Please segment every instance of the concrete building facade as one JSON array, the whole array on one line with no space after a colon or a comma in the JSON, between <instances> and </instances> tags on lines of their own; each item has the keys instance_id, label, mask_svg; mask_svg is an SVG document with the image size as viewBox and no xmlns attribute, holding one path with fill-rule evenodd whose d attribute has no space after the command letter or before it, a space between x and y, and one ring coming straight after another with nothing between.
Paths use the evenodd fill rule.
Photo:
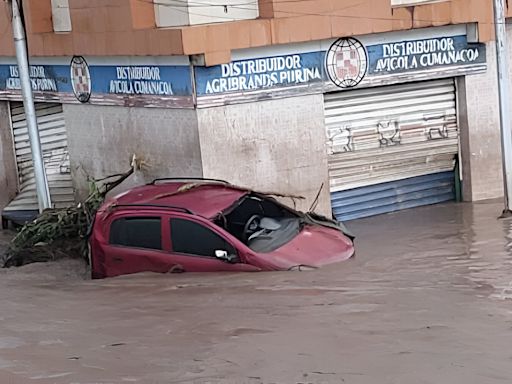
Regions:
<instances>
[{"instance_id":1,"label":"concrete building facade","mask_svg":"<svg viewBox=\"0 0 512 384\"><path fill-rule=\"evenodd\" d=\"M150 166L141 182L157 177L180 176L219 178L258 189L305 196L297 208L308 209L320 190L318 212L348 219L458 198L459 190L465 200L478 200L503 196L492 14L492 1L485 0L428 2L379 0L326 2L321 0L301 1L260 0L243 7L237 2L190 2L123 0L53 2L49 0L27 0L23 2L31 60L32 84L38 105L41 134L53 200L58 205L81 199L87 192L87 176L100 177L126 169L131 153L142 155ZM16 65L7 9L0 8L0 25L8 26L0 35L0 154L5 162L0 177L7 187L0 200L3 211L35 210L33 182Z\"/></svg>"}]
</instances>

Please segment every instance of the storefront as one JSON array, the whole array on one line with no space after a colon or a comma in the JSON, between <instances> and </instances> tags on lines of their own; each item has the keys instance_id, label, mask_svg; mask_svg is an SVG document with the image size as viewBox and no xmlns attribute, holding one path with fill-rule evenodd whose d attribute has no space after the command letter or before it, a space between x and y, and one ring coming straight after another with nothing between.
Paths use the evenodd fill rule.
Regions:
<instances>
[{"instance_id":1,"label":"storefront","mask_svg":"<svg viewBox=\"0 0 512 384\"><path fill-rule=\"evenodd\" d=\"M329 214L332 210L338 218L345 220L454 199L459 185L460 136L463 129L459 121L458 88L461 79L486 72L486 45L469 42L465 24L322 41L233 51L231 63L208 67L200 66L196 57L192 66L189 57L93 58L67 58L39 59L32 64L31 74L52 198L56 205L70 202L70 179L74 190L86 190L85 175L101 176L122 171L131 153L139 153L150 158L152 176L200 176L225 179L257 189L304 196L306 200L298 203L300 209L309 209L316 196L320 195L319 212ZM18 196L6 211L36 207L28 140L21 106L12 103L11 116L19 178ZM0 100L20 102L19 77L12 58L10 63L0 61Z\"/></svg>"},{"instance_id":2,"label":"storefront","mask_svg":"<svg viewBox=\"0 0 512 384\"><path fill-rule=\"evenodd\" d=\"M339 74L363 83L365 74L369 84L383 75L394 85L388 85L329 93L324 96L332 210L338 218L347 220L455 199L460 188L459 133L457 106L456 78L475 70L485 70L486 54L484 45L468 43L465 35L460 35L454 30L455 35L430 36L421 38L410 36L403 40L365 46L357 40L352 39L350 48L339 48L340 41L332 45L327 54L327 58L340 54L350 58L340 66L340 60L333 59L336 66L329 71L330 78L335 82L340 79ZM352 88L356 84L340 85L344 89ZM365 68L366 74L357 71Z\"/></svg>"},{"instance_id":3,"label":"storefront","mask_svg":"<svg viewBox=\"0 0 512 384\"><path fill-rule=\"evenodd\" d=\"M95 153L95 146L113 147L122 140L123 131L118 132L117 138L102 143L102 136L92 132L80 132L69 117L73 112L65 112L74 105L85 108L84 114L92 119L94 106L143 107L152 107L184 109L193 109L192 79L188 58L172 58L138 59L118 58L112 59L104 58L88 62L82 57L34 60L30 68L31 81L34 94L39 133L51 198L52 207L64 207L74 204L76 197L77 178L81 178L81 185L85 184L87 176L95 177L75 157L80 152L87 156ZM38 212L35 179L25 113L21 99L21 86L17 67L14 63L0 62L0 99L8 103L10 129L12 133L18 180L16 197L3 209L2 216L5 220L20 222ZM105 150L97 161L108 162L109 152ZM69 138L74 142L75 153L69 149ZM137 137L130 137L129 141L136 142ZM82 138L95 135L87 141ZM75 137L69 137L71 133L75 133ZM126 160L121 167L126 167Z\"/></svg>"},{"instance_id":4,"label":"storefront","mask_svg":"<svg viewBox=\"0 0 512 384\"><path fill-rule=\"evenodd\" d=\"M248 101L256 102L269 99L319 93L323 94L326 147L332 210L339 219L347 220L455 199L459 186L459 130L457 106L457 78L486 70L486 45L467 42L465 26L452 27L409 31L405 34L393 33L327 41L302 46L290 54L282 47L280 56L272 56L270 51L266 57L247 59L247 53L241 54L242 59L223 66L196 69L198 108ZM301 137L295 137L296 142L299 146Z\"/></svg>"},{"instance_id":5,"label":"storefront","mask_svg":"<svg viewBox=\"0 0 512 384\"><path fill-rule=\"evenodd\" d=\"M367 89L325 94L325 107L330 180L333 212L345 220L455 199L455 193L458 174L455 170L459 155L459 130L457 121L455 79L442 79L373 88L370 94Z\"/></svg>"}]
</instances>

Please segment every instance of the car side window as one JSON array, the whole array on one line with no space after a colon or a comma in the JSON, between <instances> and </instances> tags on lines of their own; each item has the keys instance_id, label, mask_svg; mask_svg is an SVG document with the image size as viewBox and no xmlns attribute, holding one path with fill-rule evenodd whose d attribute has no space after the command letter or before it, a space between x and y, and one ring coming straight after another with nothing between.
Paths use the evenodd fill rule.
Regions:
<instances>
[{"instance_id":1,"label":"car side window","mask_svg":"<svg viewBox=\"0 0 512 384\"><path fill-rule=\"evenodd\" d=\"M236 250L224 239L213 231L202 225L193 221L174 218L170 220L171 228L171 239L173 252L191 255L209 257L215 257L215 250L222 250L227 251L229 255L237 255Z\"/></svg>"},{"instance_id":2,"label":"car side window","mask_svg":"<svg viewBox=\"0 0 512 384\"><path fill-rule=\"evenodd\" d=\"M158 217L125 217L113 221L110 228L110 244L131 247L162 250L161 231L161 219Z\"/></svg>"}]
</instances>

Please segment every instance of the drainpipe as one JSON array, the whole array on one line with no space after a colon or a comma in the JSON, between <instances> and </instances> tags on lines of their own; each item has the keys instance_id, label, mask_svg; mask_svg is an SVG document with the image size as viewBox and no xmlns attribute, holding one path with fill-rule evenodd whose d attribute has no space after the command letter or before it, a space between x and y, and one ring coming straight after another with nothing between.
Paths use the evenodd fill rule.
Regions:
<instances>
[{"instance_id":1,"label":"drainpipe","mask_svg":"<svg viewBox=\"0 0 512 384\"><path fill-rule=\"evenodd\" d=\"M47 177L43 159L34 103L31 83L29 71L28 54L25 32L24 23L21 16L21 0L9 0L12 8L12 23L15 47L24 107L31 148L33 164L35 176L37 196L40 212L51 207L51 201Z\"/></svg>"}]
</instances>

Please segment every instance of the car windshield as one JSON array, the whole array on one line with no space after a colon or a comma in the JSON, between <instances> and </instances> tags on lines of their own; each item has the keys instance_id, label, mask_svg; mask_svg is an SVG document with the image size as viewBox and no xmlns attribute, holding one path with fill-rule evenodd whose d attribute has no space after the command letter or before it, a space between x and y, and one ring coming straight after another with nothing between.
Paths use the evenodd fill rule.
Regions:
<instances>
[{"instance_id":1,"label":"car windshield","mask_svg":"<svg viewBox=\"0 0 512 384\"><path fill-rule=\"evenodd\" d=\"M267 253L277 249L290 241L299 234L302 227L301 220L299 216L279 204L274 199L249 194L242 199L236 207L226 214L217 219L216 224L222 227L249 247L256 252Z\"/></svg>"}]
</instances>

